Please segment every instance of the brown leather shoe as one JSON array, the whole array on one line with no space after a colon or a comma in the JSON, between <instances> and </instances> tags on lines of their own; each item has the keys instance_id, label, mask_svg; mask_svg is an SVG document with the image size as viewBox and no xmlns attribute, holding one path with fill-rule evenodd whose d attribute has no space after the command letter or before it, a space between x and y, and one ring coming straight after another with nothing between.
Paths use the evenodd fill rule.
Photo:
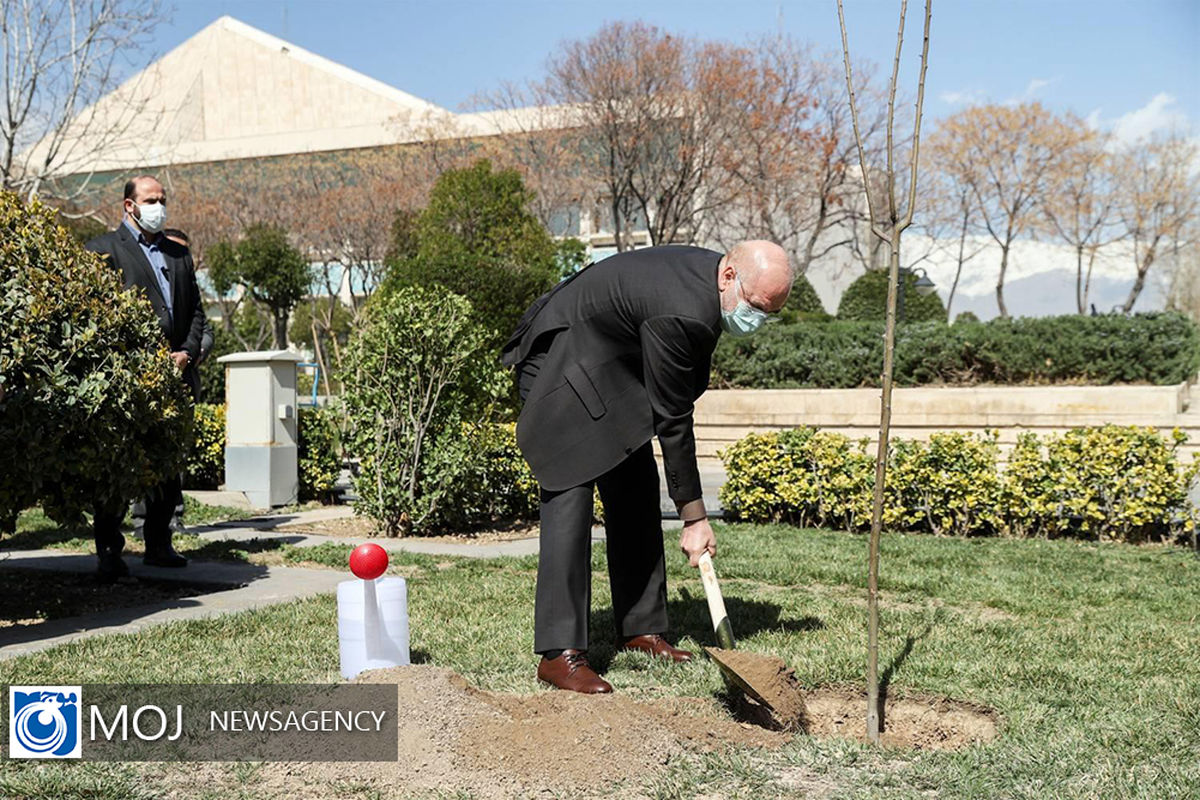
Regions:
<instances>
[{"instance_id":1,"label":"brown leather shoe","mask_svg":"<svg viewBox=\"0 0 1200 800\"><path fill-rule=\"evenodd\" d=\"M588 663L585 651L565 649L559 657L552 659L542 658L537 671L537 679L561 689L585 693L612 693L612 686L593 671Z\"/></svg>"},{"instance_id":2,"label":"brown leather shoe","mask_svg":"<svg viewBox=\"0 0 1200 800\"><path fill-rule=\"evenodd\" d=\"M657 658L668 659L677 662L687 662L692 660L693 656L691 652L673 647L663 636L656 634L644 634L627 639L621 646L621 650L636 651L643 652Z\"/></svg>"}]
</instances>

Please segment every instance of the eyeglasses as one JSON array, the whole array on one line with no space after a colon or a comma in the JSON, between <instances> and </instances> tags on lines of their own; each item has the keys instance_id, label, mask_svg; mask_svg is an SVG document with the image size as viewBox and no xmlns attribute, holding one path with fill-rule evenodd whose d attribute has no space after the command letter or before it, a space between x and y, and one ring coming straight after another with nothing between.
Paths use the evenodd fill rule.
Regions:
<instances>
[{"instance_id":1,"label":"eyeglasses","mask_svg":"<svg viewBox=\"0 0 1200 800\"><path fill-rule=\"evenodd\" d=\"M737 288L736 290L740 300L746 302L749 307L760 314L764 315L766 323L770 324L780 322L781 318L780 312L769 312L755 305L749 300L744 291L744 288L739 276L735 275L735 281Z\"/></svg>"}]
</instances>

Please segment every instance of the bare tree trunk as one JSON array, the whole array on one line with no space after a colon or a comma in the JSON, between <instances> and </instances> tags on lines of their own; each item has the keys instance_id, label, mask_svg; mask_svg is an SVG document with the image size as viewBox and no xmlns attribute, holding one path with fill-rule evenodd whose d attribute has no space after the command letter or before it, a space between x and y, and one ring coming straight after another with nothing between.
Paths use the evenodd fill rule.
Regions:
<instances>
[{"instance_id":1,"label":"bare tree trunk","mask_svg":"<svg viewBox=\"0 0 1200 800\"><path fill-rule=\"evenodd\" d=\"M287 349L288 344L287 339L287 331L288 315L286 311L278 310L274 312L274 337L276 349L283 350Z\"/></svg>"},{"instance_id":2,"label":"bare tree trunk","mask_svg":"<svg viewBox=\"0 0 1200 800\"><path fill-rule=\"evenodd\" d=\"M1082 315L1086 314L1086 297L1083 282L1083 244L1076 245L1077 255L1077 276L1076 285L1077 305L1078 313Z\"/></svg>"},{"instance_id":3,"label":"bare tree trunk","mask_svg":"<svg viewBox=\"0 0 1200 800\"><path fill-rule=\"evenodd\" d=\"M1003 290L1008 261L1010 245L1006 243L1002 248L1002 255L999 274L996 286L996 295L1000 317L1005 318L1009 317L1008 311L1004 299Z\"/></svg>"},{"instance_id":4,"label":"bare tree trunk","mask_svg":"<svg viewBox=\"0 0 1200 800\"><path fill-rule=\"evenodd\" d=\"M872 743L879 744L881 724L878 665L878 576L888 448L889 444L897 298L898 294L901 234L911 224L915 205L919 157L920 134L928 50L932 0L925 2L923 45L912 141L907 206L902 216L899 212L893 163L893 130L895 99L903 37L907 0L902 0L895 55L888 104L887 138L887 187L889 229L880 225L882 214L878 214L870 192L870 183L858 120L842 1L838 0L838 12L843 46L844 64L852 118L873 234L890 245L889 280L886 315L880 425L868 557L868 687L867 732Z\"/></svg>"},{"instance_id":5,"label":"bare tree trunk","mask_svg":"<svg viewBox=\"0 0 1200 800\"><path fill-rule=\"evenodd\" d=\"M1123 313L1127 315L1131 313L1137 299L1144 287L1146 275L1153 264L1156 256L1155 250L1152 246L1147 251L1142 263L1138 265L1137 276L1128 296L1122 308Z\"/></svg>"},{"instance_id":6,"label":"bare tree trunk","mask_svg":"<svg viewBox=\"0 0 1200 800\"><path fill-rule=\"evenodd\" d=\"M948 323L952 322L951 310L956 290L960 280L964 262L966 235L968 226L969 214L969 209L964 208L962 224L961 226L956 268L955 276L947 299L946 308L946 319Z\"/></svg>"},{"instance_id":7,"label":"bare tree trunk","mask_svg":"<svg viewBox=\"0 0 1200 800\"><path fill-rule=\"evenodd\" d=\"M313 339L314 353L319 372L324 385L325 393L327 397L331 396L329 381L328 371L322 347L321 346L317 327L315 317L310 317L310 328Z\"/></svg>"},{"instance_id":8,"label":"bare tree trunk","mask_svg":"<svg viewBox=\"0 0 1200 800\"><path fill-rule=\"evenodd\" d=\"M1090 286L1094 264L1098 248L1094 244L1090 250L1084 285L1083 296L1084 309L1087 306L1090 293Z\"/></svg>"}]
</instances>

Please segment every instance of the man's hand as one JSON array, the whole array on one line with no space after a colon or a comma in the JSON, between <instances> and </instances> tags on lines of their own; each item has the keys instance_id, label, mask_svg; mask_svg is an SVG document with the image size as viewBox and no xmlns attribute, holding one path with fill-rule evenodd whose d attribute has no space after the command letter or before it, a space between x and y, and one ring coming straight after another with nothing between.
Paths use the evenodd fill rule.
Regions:
<instances>
[{"instance_id":1,"label":"man's hand","mask_svg":"<svg viewBox=\"0 0 1200 800\"><path fill-rule=\"evenodd\" d=\"M185 351L178 351L170 354L176 365L181 371L185 369L190 360L190 356Z\"/></svg>"},{"instance_id":2,"label":"man's hand","mask_svg":"<svg viewBox=\"0 0 1200 800\"><path fill-rule=\"evenodd\" d=\"M711 557L716 555L716 539L707 518L702 518L685 524L682 530L680 538L680 547L683 553L688 556L690 565L698 568L700 556L707 551Z\"/></svg>"}]
</instances>

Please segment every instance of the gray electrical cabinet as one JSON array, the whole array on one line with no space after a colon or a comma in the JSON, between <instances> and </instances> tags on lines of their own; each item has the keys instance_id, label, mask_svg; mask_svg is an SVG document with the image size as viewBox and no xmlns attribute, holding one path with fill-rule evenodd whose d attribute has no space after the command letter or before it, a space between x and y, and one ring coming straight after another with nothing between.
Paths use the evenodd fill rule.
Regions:
<instances>
[{"instance_id":1,"label":"gray electrical cabinet","mask_svg":"<svg viewBox=\"0 0 1200 800\"><path fill-rule=\"evenodd\" d=\"M298 447L296 393L296 366L303 358L288 350L235 353L218 358L226 369L226 415L225 490L243 492L254 508L268 508L296 503L298 495Z\"/></svg>"}]
</instances>

